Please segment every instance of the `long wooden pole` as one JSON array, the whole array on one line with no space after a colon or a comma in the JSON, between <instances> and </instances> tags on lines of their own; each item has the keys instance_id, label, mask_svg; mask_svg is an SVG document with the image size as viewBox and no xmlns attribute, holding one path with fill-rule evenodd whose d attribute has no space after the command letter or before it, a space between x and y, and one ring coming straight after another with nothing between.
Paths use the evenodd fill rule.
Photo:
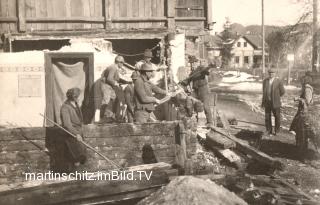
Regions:
<instances>
[{"instance_id":1,"label":"long wooden pole","mask_svg":"<svg viewBox=\"0 0 320 205\"><path fill-rule=\"evenodd\" d=\"M264 19L264 0L262 0L261 4L262 2L262 63L263 79L264 77L266 72L265 69L265 34Z\"/></svg>"},{"instance_id":2,"label":"long wooden pole","mask_svg":"<svg viewBox=\"0 0 320 205\"><path fill-rule=\"evenodd\" d=\"M85 142L81 140L79 140L79 142L86 146L88 148L96 153L108 162L114 166L120 169L121 169L121 167L111 160L109 159L101 153ZM49 119L45 116L43 114L39 113L40 117L41 116L55 125L70 135L75 138L77 138L76 136L61 126L55 122Z\"/></svg>"},{"instance_id":3,"label":"long wooden pole","mask_svg":"<svg viewBox=\"0 0 320 205\"><path fill-rule=\"evenodd\" d=\"M313 38L312 55L312 70L313 72L317 72L318 70L318 35L318 0L313 0Z\"/></svg>"}]
</instances>

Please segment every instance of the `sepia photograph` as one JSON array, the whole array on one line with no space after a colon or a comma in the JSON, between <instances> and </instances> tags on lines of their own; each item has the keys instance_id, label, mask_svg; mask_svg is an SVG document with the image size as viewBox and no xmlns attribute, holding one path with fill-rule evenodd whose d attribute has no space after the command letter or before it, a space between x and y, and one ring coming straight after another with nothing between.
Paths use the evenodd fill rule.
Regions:
<instances>
[{"instance_id":1,"label":"sepia photograph","mask_svg":"<svg viewBox=\"0 0 320 205\"><path fill-rule=\"evenodd\" d=\"M0 0L0 111L0 205L247 205L320 205L320 0Z\"/></svg>"}]
</instances>

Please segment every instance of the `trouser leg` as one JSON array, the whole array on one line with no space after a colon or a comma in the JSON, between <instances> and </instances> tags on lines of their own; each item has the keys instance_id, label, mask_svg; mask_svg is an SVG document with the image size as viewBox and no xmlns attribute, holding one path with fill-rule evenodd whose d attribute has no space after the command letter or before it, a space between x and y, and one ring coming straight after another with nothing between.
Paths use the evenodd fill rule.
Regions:
<instances>
[{"instance_id":1,"label":"trouser leg","mask_svg":"<svg viewBox=\"0 0 320 205\"><path fill-rule=\"evenodd\" d=\"M280 130L280 120L281 122L280 108L274 108L276 109L272 109L273 114L275 118L275 133L278 133Z\"/></svg>"},{"instance_id":2,"label":"trouser leg","mask_svg":"<svg viewBox=\"0 0 320 205\"><path fill-rule=\"evenodd\" d=\"M266 131L270 133L272 132L272 128L271 113L271 107L268 103L266 106L265 104L265 123Z\"/></svg>"},{"instance_id":3,"label":"trouser leg","mask_svg":"<svg viewBox=\"0 0 320 205\"><path fill-rule=\"evenodd\" d=\"M127 109L127 114L128 122L131 123L134 121L133 114L129 111Z\"/></svg>"},{"instance_id":4,"label":"trouser leg","mask_svg":"<svg viewBox=\"0 0 320 205\"><path fill-rule=\"evenodd\" d=\"M211 123L213 122L213 118L210 106L210 96L209 89L207 85L200 87L197 94L200 100L203 102L205 115L206 115L207 123Z\"/></svg>"}]
</instances>

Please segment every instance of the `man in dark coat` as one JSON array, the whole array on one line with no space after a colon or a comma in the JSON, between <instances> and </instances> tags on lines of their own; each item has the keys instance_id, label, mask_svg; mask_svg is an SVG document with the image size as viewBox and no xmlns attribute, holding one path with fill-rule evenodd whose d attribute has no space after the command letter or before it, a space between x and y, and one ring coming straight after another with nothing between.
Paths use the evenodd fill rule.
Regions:
<instances>
[{"instance_id":1,"label":"man in dark coat","mask_svg":"<svg viewBox=\"0 0 320 205\"><path fill-rule=\"evenodd\" d=\"M146 63L141 66L140 72L140 76L137 79L134 84L135 102L136 108L134 116L135 116L135 121L139 123L145 123L151 121L153 117L153 112L155 108L154 104L159 104L159 100L153 96L153 93L161 94L166 95L167 93L166 91L153 84L149 81L152 78L154 70L151 64L147 63Z\"/></svg>"},{"instance_id":2,"label":"man in dark coat","mask_svg":"<svg viewBox=\"0 0 320 205\"><path fill-rule=\"evenodd\" d=\"M195 64L199 61L198 60L195 56L189 56L189 62L191 66L191 71L190 76L189 74L190 79L189 81L185 83L185 85L190 83L191 82L192 82L192 86L194 93L195 97L200 100L203 104L203 106L205 113L208 127L213 125L213 116L211 111L210 102L210 98L213 98L212 97L209 90L207 77L209 74L209 70L207 69L203 66L198 66Z\"/></svg>"},{"instance_id":3,"label":"man in dark coat","mask_svg":"<svg viewBox=\"0 0 320 205\"><path fill-rule=\"evenodd\" d=\"M69 164L66 170L70 172L76 167L80 165L85 163L86 159L86 149L83 144L78 141L83 141L83 133L82 129L83 121L82 113L77 101L80 94L80 88L71 88L66 92L67 99L64 103L61 108L61 118L62 126L71 133L77 137L75 138L71 136L66 136L64 140L64 144L66 149L66 155L65 157Z\"/></svg>"},{"instance_id":4,"label":"man in dark coat","mask_svg":"<svg viewBox=\"0 0 320 205\"><path fill-rule=\"evenodd\" d=\"M136 72L133 72L131 76L132 80L132 83L127 85L125 89L124 88L124 93L125 101L127 105L127 114L128 122L131 123L134 121L134 112L135 108L134 95L134 84L136 80L139 76L140 75Z\"/></svg>"},{"instance_id":5,"label":"man in dark coat","mask_svg":"<svg viewBox=\"0 0 320 205\"><path fill-rule=\"evenodd\" d=\"M262 105L265 109L265 122L266 130L268 134L272 134L272 119L271 114L272 112L275 118L275 130L274 134L276 135L280 130L280 121L281 115L280 117L281 97L285 94L285 90L283 84L281 80L275 76L275 69L271 69L267 72L269 73L269 77L263 80L263 90Z\"/></svg>"}]
</instances>

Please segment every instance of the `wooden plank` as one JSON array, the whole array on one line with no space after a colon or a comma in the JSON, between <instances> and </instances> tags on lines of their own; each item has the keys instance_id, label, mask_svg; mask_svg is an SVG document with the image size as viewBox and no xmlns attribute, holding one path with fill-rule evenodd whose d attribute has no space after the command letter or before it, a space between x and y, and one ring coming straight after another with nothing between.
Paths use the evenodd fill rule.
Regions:
<instances>
[{"instance_id":1,"label":"wooden plank","mask_svg":"<svg viewBox=\"0 0 320 205\"><path fill-rule=\"evenodd\" d=\"M112 0L104 0L104 22L105 20L104 25L104 29L109 30L111 29L112 25L111 21L111 17L113 16L112 10L113 10Z\"/></svg>"},{"instance_id":2,"label":"wooden plank","mask_svg":"<svg viewBox=\"0 0 320 205\"><path fill-rule=\"evenodd\" d=\"M157 0L151 0L151 9L150 7L151 11L151 15L152 17L156 17L157 15L157 8L158 10L157 5ZM152 22L152 27L158 27L158 24L160 23L154 22Z\"/></svg>"},{"instance_id":3,"label":"wooden plank","mask_svg":"<svg viewBox=\"0 0 320 205\"><path fill-rule=\"evenodd\" d=\"M228 138L216 132L208 132L206 135L206 143L211 146L215 146L220 148L223 149L227 149L234 148L236 147L236 143Z\"/></svg>"},{"instance_id":4,"label":"wooden plank","mask_svg":"<svg viewBox=\"0 0 320 205\"><path fill-rule=\"evenodd\" d=\"M245 153L249 155L255 159L261 162L269 165L274 168L279 169L283 169L285 166L282 162L273 158L265 153L262 152L249 145L246 141L239 139L232 135L228 133L224 130L220 128L216 127L211 127L211 130L219 133L225 136L230 139L236 143L236 149Z\"/></svg>"},{"instance_id":5,"label":"wooden plank","mask_svg":"<svg viewBox=\"0 0 320 205\"><path fill-rule=\"evenodd\" d=\"M7 23L14 22L14 23L18 21L18 18L16 17L0 17L0 23Z\"/></svg>"},{"instance_id":6,"label":"wooden plank","mask_svg":"<svg viewBox=\"0 0 320 205\"><path fill-rule=\"evenodd\" d=\"M166 21L166 18L162 17L134 17L136 18L130 17L117 17L119 18L114 18L113 17L112 22L157 22Z\"/></svg>"},{"instance_id":7,"label":"wooden plank","mask_svg":"<svg viewBox=\"0 0 320 205\"><path fill-rule=\"evenodd\" d=\"M53 1L51 0L46 0L47 4L47 17L52 17L50 18L54 17L53 5ZM55 29L55 25L53 23L49 23L48 26L48 30L53 30Z\"/></svg>"},{"instance_id":8,"label":"wooden plank","mask_svg":"<svg viewBox=\"0 0 320 205\"><path fill-rule=\"evenodd\" d=\"M175 28L175 12L176 0L167 0L167 9L166 7L167 13L167 17L168 19L167 26L169 30L174 30Z\"/></svg>"},{"instance_id":9,"label":"wooden plank","mask_svg":"<svg viewBox=\"0 0 320 205\"><path fill-rule=\"evenodd\" d=\"M120 0L113 0L114 3L113 6L114 7L113 10L114 13L113 18L117 18L120 17ZM119 29L119 24L114 23L113 26L115 29Z\"/></svg>"},{"instance_id":10,"label":"wooden plank","mask_svg":"<svg viewBox=\"0 0 320 205\"><path fill-rule=\"evenodd\" d=\"M16 1L8 1L8 11L7 15L10 16L15 17L17 16L16 7ZM9 26L10 32L16 31L17 29L17 25L13 23L9 23Z\"/></svg>"},{"instance_id":11,"label":"wooden plank","mask_svg":"<svg viewBox=\"0 0 320 205\"><path fill-rule=\"evenodd\" d=\"M119 3L119 16L122 17L128 17L127 14L127 7L131 7L129 6L128 5L128 1L126 0L120 0ZM131 8L128 9L131 10Z\"/></svg>"},{"instance_id":12,"label":"wooden plank","mask_svg":"<svg viewBox=\"0 0 320 205\"><path fill-rule=\"evenodd\" d=\"M132 17L139 17L139 0L132 0Z\"/></svg>"},{"instance_id":13,"label":"wooden plank","mask_svg":"<svg viewBox=\"0 0 320 205\"><path fill-rule=\"evenodd\" d=\"M32 17L32 12L31 8L32 8L31 0L25 0L25 19L29 17ZM27 24L26 25L26 30L29 31L31 30L32 26L33 25L29 23Z\"/></svg>"},{"instance_id":14,"label":"wooden plank","mask_svg":"<svg viewBox=\"0 0 320 205\"><path fill-rule=\"evenodd\" d=\"M31 15L32 17L36 17L36 0L31 0ZM31 23L32 31L37 31L38 29L38 25L34 23Z\"/></svg>"},{"instance_id":15,"label":"wooden plank","mask_svg":"<svg viewBox=\"0 0 320 205\"><path fill-rule=\"evenodd\" d=\"M90 11L93 10L94 10L94 4L90 4L90 1L84 0L82 0L83 10L83 16L88 18L92 18L90 16ZM83 26L81 26L85 29L87 29L91 28L91 24L83 23Z\"/></svg>"},{"instance_id":16,"label":"wooden plank","mask_svg":"<svg viewBox=\"0 0 320 205\"><path fill-rule=\"evenodd\" d=\"M66 0L65 2L66 14L65 18L67 18L67 19L71 17L71 0ZM66 23L66 29L68 30L72 29L72 25L69 24L71 23Z\"/></svg>"},{"instance_id":17,"label":"wooden plank","mask_svg":"<svg viewBox=\"0 0 320 205\"><path fill-rule=\"evenodd\" d=\"M186 137L185 128L183 124L184 123L179 123L179 136L177 136L176 148L175 163L179 165L180 167L185 168L186 168L187 155L186 146Z\"/></svg>"},{"instance_id":18,"label":"wooden plank","mask_svg":"<svg viewBox=\"0 0 320 205\"><path fill-rule=\"evenodd\" d=\"M26 16L25 9L26 11L25 5L25 1L23 0L19 0L17 1L18 5L18 31L20 32L24 32L26 31L26 27L25 16Z\"/></svg>"},{"instance_id":19,"label":"wooden plank","mask_svg":"<svg viewBox=\"0 0 320 205\"><path fill-rule=\"evenodd\" d=\"M139 17L139 0L132 0L132 17L135 18ZM139 28L139 24L138 22L136 23L132 23L131 22L130 27L135 28Z\"/></svg>"},{"instance_id":20,"label":"wooden plank","mask_svg":"<svg viewBox=\"0 0 320 205\"><path fill-rule=\"evenodd\" d=\"M83 4L82 0L81 1L77 0L71 0L71 15L72 17L76 17L83 16ZM72 25L72 29L81 29L83 28L83 24L81 23L75 23Z\"/></svg>"},{"instance_id":21,"label":"wooden plank","mask_svg":"<svg viewBox=\"0 0 320 205\"><path fill-rule=\"evenodd\" d=\"M144 8L144 0L139 0L139 17L144 18L145 16L145 14L144 11L145 13ZM139 24L139 28L144 28L145 27L144 24L145 26L144 22L140 22Z\"/></svg>"},{"instance_id":22,"label":"wooden plank","mask_svg":"<svg viewBox=\"0 0 320 205\"><path fill-rule=\"evenodd\" d=\"M127 0L120 0L119 5L119 16L122 17L127 17L127 5L128 7L127 2L128 4ZM127 27L126 23L121 23L120 25L119 23L119 28L122 29L126 29Z\"/></svg>"},{"instance_id":23,"label":"wooden plank","mask_svg":"<svg viewBox=\"0 0 320 205\"><path fill-rule=\"evenodd\" d=\"M104 0L94 0L94 14L91 14L91 18L93 16L99 17L103 17L102 10L103 12L103 6L102 1ZM102 27L101 23L93 23L92 26L92 28L100 28Z\"/></svg>"},{"instance_id":24,"label":"wooden plank","mask_svg":"<svg viewBox=\"0 0 320 205\"><path fill-rule=\"evenodd\" d=\"M204 17L176 17L175 20L178 21L204 21L207 19Z\"/></svg>"},{"instance_id":25,"label":"wooden plank","mask_svg":"<svg viewBox=\"0 0 320 205\"><path fill-rule=\"evenodd\" d=\"M157 0L157 15L155 16L162 17L164 16L164 0Z\"/></svg>"},{"instance_id":26,"label":"wooden plank","mask_svg":"<svg viewBox=\"0 0 320 205\"><path fill-rule=\"evenodd\" d=\"M44 182L41 186L37 185L32 187L20 188L14 190L10 190L0 192L0 203L10 205L12 204L19 205L39 204L70 203L73 201L78 201L103 197L113 199L114 196L124 194L150 189L163 186L169 182L168 176L164 170L170 169L171 165L164 163L153 164L131 167L128 168L127 173L132 171L132 175L136 180L125 179L121 180L102 180L104 176L96 174L97 175L92 176L94 180L71 180L56 182L58 181L50 182ZM147 180L143 174L140 178L141 171L149 175L152 171L151 180Z\"/></svg>"},{"instance_id":27,"label":"wooden plank","mask_svg":"<svg viewBox=\"0 0 320 205\"><path fill-rule=\"evenodd\" d=\"M118 204L122 202L123 200L125 204L127 200L128 200L144 198L157 191L161 186L159 187L155 187L149 188L145 190L140 190L132 192L125 193L118 195L118 194L110 196L99 198L90 199L86 200L72 201L72 203L76 203L78 205L98 204L114 204L112 203Z\"/></svg>"},{"instance_id":28,"label":"wooden plank","mask_svg":"<svg viewBox=\"0 0 320 205\"><path fill-rule=\"evenodd\" d=\"M43 0L39 1L40 3L40 11L39 16L42 17L46 17L48 16L47 9L47 0ZM46 30L48 29L48 25L49 24L43 23L41 27L41 30Z\"/></svg>"},{"instance_id":29,"label":"wooden plank","mask_svg":"<svg viewBox=\"0 0 320 205\"><path fill-rule=\"evenodd\" d=\"M35 17L43 17L41 11L41 2L43 1L35 0ZM38 23L37 25L36 23L36 30L43 30L42 28L42 24Z\"/></svg>"}]
</instances>

